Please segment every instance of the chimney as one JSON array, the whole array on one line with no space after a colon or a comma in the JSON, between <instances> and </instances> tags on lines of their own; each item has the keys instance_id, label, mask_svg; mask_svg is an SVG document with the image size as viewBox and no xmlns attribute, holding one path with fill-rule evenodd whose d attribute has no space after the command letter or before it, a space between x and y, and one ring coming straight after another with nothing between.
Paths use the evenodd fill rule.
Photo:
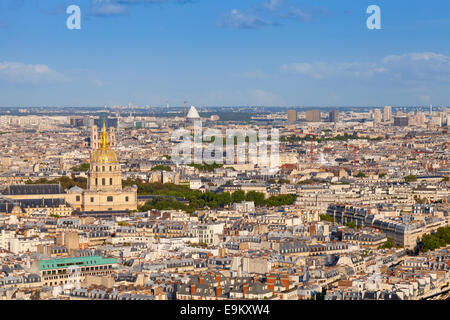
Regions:
<instances>
[{"instance_id":1,"label":"chimney","mask_svg":"<svg viewBox=\"0 0 450 320\"><path fill-rule=\"evenodd\" d=\"M217 288L216 286L216 299L221 293L222 289L219 285Z\"/></svg>"},{"instance_id":2,"label":"chimney","mask_svg":"<svg viewBox=\"0 0 450 320\"><path fill-rule=\"evenodd\" d=\"M309 229L310 236L311 235L316 235L316 227L315 225L311 225Z\"/></svg>"},{"instance_id":3,"label":"chimney","mask_svg":"<svg viewBox=\"0 0 450 320\"><path fill-rule=\"evenodd\" d=\"M245 295L248 290L249 286L249 285L248 283L244 283L243 286L243 296L245 299Z\"/></svg>"},{"instance_id":4,"label":"chimney","mask_svg":"<svg viewBox=\"0 0 450 320\"><path fill-rule=\"evenodd\" d=\"M221 276L220 275L216 275L216 280L219 287L221 284Z\"/></svg>"},{"instance_id":5,"label":"chimney","mask_svg":"<svg viewBox=\"0 0 450 320\"><path fill-rule=\"evenodd\" d=\"M267 288L267 289L272 291L273 295L274 293L274 284L276 280L276 277L273 275L268 275L266 280Z\"/></svg>"},{"instance_id":6,"label":"chimney","mask_svg":"<svg viewBox=\"0 0 450 320\"><path fill-rule=\"evenodd\" d=\"M284 286L286 291L289 290L289 279L288 277L284 275L284 277L283 275L280 279L280 281Z\"/></svg>"},{"instance_id":7,"label":"chimney","mask_svg":"<svg viewBox=\"0 0 450 320\"><path fill-rule=\"evenodd\" d=\"M266 283L267 282L269 284L274 284L276 280L276 276L274 275L270 275L268 276L267 277Z\"/></svg>"}]
</instances>

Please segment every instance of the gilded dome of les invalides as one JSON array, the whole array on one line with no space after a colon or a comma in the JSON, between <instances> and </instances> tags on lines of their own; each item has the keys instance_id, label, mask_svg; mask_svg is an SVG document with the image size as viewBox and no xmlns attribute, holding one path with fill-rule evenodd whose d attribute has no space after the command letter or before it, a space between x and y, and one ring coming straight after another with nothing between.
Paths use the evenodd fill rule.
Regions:
<instances>
[{"instance_id":1,"label":"gilded dome of les invalides","mask_svg":"<svg viewBox=\"0 0 450 320\"><path fill-rule=\"evenodd\" d=\"M98 149L94 151L91 157L91 163L94 164L119 164L118 159L116 154L109 146L108 136L106 131L105 124L103 124L103 128L101 136L100 145Z\"/></svg>"}]
</instances>

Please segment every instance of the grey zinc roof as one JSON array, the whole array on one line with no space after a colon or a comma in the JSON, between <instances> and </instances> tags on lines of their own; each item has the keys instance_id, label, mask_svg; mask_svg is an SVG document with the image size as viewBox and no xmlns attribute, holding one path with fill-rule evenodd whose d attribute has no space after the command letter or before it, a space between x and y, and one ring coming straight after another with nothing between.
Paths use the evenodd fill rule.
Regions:
<instances>
[{"instance_id":1,"label":"grey zinc roof","mask_svg":"<svg viewBox=\"0 0 450 320\"><path fill-rule=\"evenodd\" d=\"M59 184L38 184L34 185L28 184L18 185L9 185L3 192L4 195L19 195L40 194L64 194L65 192Z\"/></svg>"}]
</instances>

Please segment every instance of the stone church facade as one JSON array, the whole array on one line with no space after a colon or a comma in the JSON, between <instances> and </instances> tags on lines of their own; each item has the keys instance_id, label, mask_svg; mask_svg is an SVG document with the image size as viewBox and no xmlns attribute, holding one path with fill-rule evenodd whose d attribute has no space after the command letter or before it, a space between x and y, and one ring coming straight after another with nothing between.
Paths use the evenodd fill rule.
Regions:
<instances>
[{"instance_id":1,"label":"stone church facade","mask_svg":"<svg viewBox=\"0 0 450 320\"><path fill-rule=\"evenodd\" d=\"M137 187L122 187L122 176L118 159L116 154L112 148L111 150L108 134L104 126L98 143L94 138L93 144L96 148L92 153L90 161L90 169L88 173L88 181L86 190L77 187L69 188L66 199L77 211L114 211L137 210Z\"/></svg>"}]
</instances>

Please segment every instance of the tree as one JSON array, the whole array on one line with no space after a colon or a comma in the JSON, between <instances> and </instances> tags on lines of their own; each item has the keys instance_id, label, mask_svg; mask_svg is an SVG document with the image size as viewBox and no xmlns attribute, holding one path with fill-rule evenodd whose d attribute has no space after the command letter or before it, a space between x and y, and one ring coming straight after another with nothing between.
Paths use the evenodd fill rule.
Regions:
<instances>
[{"instance_id":1,"label":"tree","mask_svg":"<svg viewBox=\"0 0 450 320\"><path fill-rule=\"evenodd\" d=\"M245 192L242 190L238 190L234 192L233 191L232 198L232 202L234 203L238 203L244 201L245 201L246 197L245 196Z\"/></svg>"},{"instance_id":2,"label":"tree","mask_svg":"<svg viewBox=\"0 0 450 320\"><path fill-rule=\"evenodd\" d=\"M212 172L217 168L222 168L223 166L223 164L218 164L214 162L213 164L206 164L208 163L202 164L189 164L189 166L193 167L199 170L199 171L203 171Z\"/></svg>"},{"instance_id":3,"label":"tree","mask_svg":"<svg viewBox=\"0 0 450 320\"><path fill-rule=\"evenodd\" d=\"M296 195L291 194L287 194L285 195L271 196L271 197L265 200L265 205L268 207L278 207L284 205L290 205L294 203L296 199Z\"/></svg>"},{"instance_id":4,"label":"tree","mask_svg":"<svg viewBox=\"0 0 450 320\"><path fill-rule=\"evenodd\" d=\"M346 226L352 229L355 229L356 227L356 223L352 221L351 221L347 223L346 222Z\"/></svg>"},{"instance_id":5,"label":"tree","mask_svg":"<svg viewBox=\"0 0 450 320\"><path fill-rule=\"evenodd\" d=\"M381 247L381 248L386 249L390 249L394 247L395 245L392 238L388 237L387 236L387 240Z\"/></svg>"},{"instance_id":6,"label":"tree","mask_svg":"<svg viewBox=\"0 0 450 320\"><path fill-rule=\"evenodd\" d=\"M157 165L153 167L152 166L151 171L172 171L172 168L169 166L161 165Z\"/></svg>"},{"instance_id":7,"label":"tree","mask_svg":"<svg viewBox=\"0 0 450 320\"><path fill-rule=\"evenodd\" d=\"M264 205L265 199L265 197L263 193L254 191L249 191L246 195L246 200L249 201L253 201L255 205L260 206Z\"/></svg>"},{"instance_id":8,"label":"tree","mask_svg":"<svg viewBox=\"0 0 450 320\"><path fill-rule=\"evenodd\" d=\"M415 175L409 175L404 178L406 182L413 182L417 181L417 176Z\"/></svg>"},{"instance_id":9,"label":"tree","mask_svg":"<svg viewBox=\"0 0 450 320\"><path fill-rule=\"evenodd\" d=\"M443 247L450 243L450 227L440 227L442 228L438 228L434 234L424 234L421 240L421 249L423 252L432 251L439 248Z\"/></svg>"},{"instance_id":10,"label":"tree","mask_svg":"<svg viewBox=\"0 0 450 320\"><path fill-rule=\"evenodd\" d=\"M82 163L80 166L72 168L72 171L77 172L85 172L89 171L90 167L90 164L88 163Z\"/></svg>"},{"instance_id":11,"label":"tree","mask_svg":"<svg viewBox=\"0 0 450 320\"><path fill-rule=\"evenodd\" d=\"M359 173L358 171L358 175L357 173L356 177L361 178L362 178L366 177L365 173L364 173L360 171Z\"/></svg>"},{"instance_id":12,"label":"tree","mask_svg":"<svg viewBox=\"0 0 450 320\"><path fill-rule=\"evenodd\" d=\"M219 206L223 207L230 204L232 201L231 194L228 192L223 192L218 194L217 199Z\"/></svg>"},{"instance_id":13,"label":"tree","mask_svg":"<svg viewBox=\"0 0 450 320\"><path fill-rule=\"evenodd\" d=\"M325 214L321 214L320 216L320 220L323 221L325 221L334 222L334 218L332 216Z\"/></svg>"}]
</instances>

